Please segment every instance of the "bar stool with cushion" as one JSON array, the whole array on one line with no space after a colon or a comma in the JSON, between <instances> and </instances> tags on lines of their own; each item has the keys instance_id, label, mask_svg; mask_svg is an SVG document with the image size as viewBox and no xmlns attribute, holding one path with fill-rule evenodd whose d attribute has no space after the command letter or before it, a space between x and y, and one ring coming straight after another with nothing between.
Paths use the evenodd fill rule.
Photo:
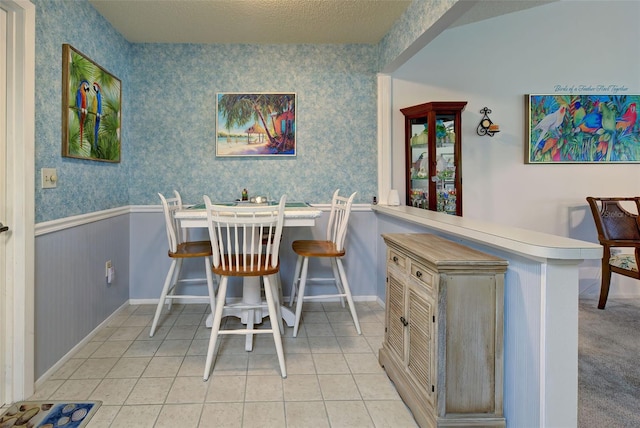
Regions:
<instances>
[{"instance_id":1,"label":"bar stool with cushion","mask_svg":"<svg viewBox=\"0 0 640 428\"><path fill-rule=\"evenodd\" d=\"M154 335L165 302L170 312L173 299L190 300L196 300L201 301L206 298L212 309L215 307L214 284L211 269L211 263L212 249L209 241L189 241L186 229L181 228L178 221L174 217L174 212L182 208L182 201L179 193L174 190L174 197L166 199L162 194L158 193L162 203L169 246L168 254L171 262L156 310L150 332L150 338ZM205 277L193 278L180 278L183 260L198 258L204 259ZM177 293L182 284L207 285L207 295L199 294L181 294Z\"/></svg>"},{"instance_id":2,"label":"bar stool with cushion","mask_svg":"<svg viewBox=\"0 0 640 428\"><path fill-rule=\"evenodd\" d=\"M328 223L325 240L297 240L292 243L293 251L298 255L290 298L290 306L292 306L297 294L297 299L293 337L297 337L304 301L339 297L343 307L345 297L346 299L358 334L362 334L349 285L342 261L342 257L346 254L344 246L352 204L357 192L353 192L349 198L339 196L339 189L334 192L332 199L332 206ZM320 277L308 278L309 258L329 259L333 273L333 277ZM338 294L305 295L306 284L319 282L331 282L335 284Z\"/></svg>"},{"instance_id":3,"label":"bar stool with cushion","mask_svg":"<svg viewBox=\"0 0 640 428\"><path fill-rule=\"evenodd\" d=\"M207 215L209 232L213 255L213 272L220 276L220 281L208 348L203 379L208 380L216 355L216 346L220 335L247 335L271 333L273 337L282 377L286 379L286 369L279 321L280 311L276 277L279 273L279 249L284 219L284 211L286 196L282 196L278 205L246 204L235 206L214 205L206 194L204 198ZM240 277L244 280L257 279L256 286L260 287L260 277L262 281L271 327L257 329L253 327L253 317L249 311L246 328L220 329L225 307L250 311L264 309L265 304L261 301L256 303L243 302L238 304L226 304L226 296L230 277Z\"/></svg>"}]
</instances>

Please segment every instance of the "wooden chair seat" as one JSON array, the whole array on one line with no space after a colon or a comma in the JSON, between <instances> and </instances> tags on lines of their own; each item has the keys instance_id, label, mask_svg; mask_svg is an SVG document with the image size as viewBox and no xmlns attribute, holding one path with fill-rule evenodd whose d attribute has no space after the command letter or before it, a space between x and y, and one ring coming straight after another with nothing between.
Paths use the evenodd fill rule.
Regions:
<instances>
[{"instance_id":1,"label":"wooden chair seat","mask_svg":"<svg viewBox=\"0 0 640 428\"><path fill-rule=\"evenodd\" d=\"M170 249L168 252L168 256L172 258L186 258L209 257L213 255L210 241L194 241L192 242L186 242L178 244L177 250L173 253Z\"/></svg>"},{"instance_id":2,"label":"wooden chair seat","mask_svg":"<svg viewBox=\"0 0 640 428\"><path fill-rule=\"evenodd\" d=\"M345 249L338 249L335 243L331 241L311 240L297 240L292 243L292 249L297 255L305 257L340 257L344 256L346 252Z\"/></svg>"},{"instance_id":3,"label":"wooden chair seat","mask_svg":"<svg viewBox=\"0 0 640 428\"><path fill-rule=\"evenodd\" d=\"M598 309L604 309L609 294L611 275L613 273L640 280L640 273L637 268L640 264L640 215L640 197L616 197L606 198L586 197L592 212L596 227L599 241L603 248L601 289ZM621 205L622 203L635 204L636 213L631 212Z\"/></svg>"},{"instance_id":4,"label":"wooden chair seat","mask_svg":"<svg viewBox=\"0 0 640 428\"><path fill-rule=\"evenodd\" d=\"M270 265L264 267L264 261L259 261L257 256L254 256L252 264L251 261L239 260L238 261L232 260L233 265L217 266L213 266L213 272L219 275L244 277L247 276L259 276L272 275L279 272L279 263L274 267Z\"/></svg>"}]
</instances>

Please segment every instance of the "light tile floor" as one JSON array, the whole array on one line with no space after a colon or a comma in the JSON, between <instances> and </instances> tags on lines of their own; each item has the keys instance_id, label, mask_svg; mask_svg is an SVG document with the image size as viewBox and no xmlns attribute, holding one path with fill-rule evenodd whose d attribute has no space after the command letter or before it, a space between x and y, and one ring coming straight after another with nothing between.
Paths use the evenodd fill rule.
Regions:
<instances>
[{"instance_id":1,"label":"light tile floor","mask_svg":"<svg viewBox=\"0 0 640 428\"><path fill-rule=\"evenodd\" d=\"M42 385L29 400L100 400L104 403L89 424L89 428L110 427L346 427L417 427L415 421L376 359L384 329L384 311L376 302L356 303L363 335L358 336L348 311L336 303L305 303L303 321L297 338L292 337L292 328L287 328L283 339L288 377L282 380L271 334L255 335L254 351L244 351L244 336L223 336L215 365L208 382L202 380L210 329L205 328L207 305L174 305L170 314L165 314L153 338L148 337L155 305L130 306L120 313ZM238 320L226 318L227 328Z\"/></svg>"}]
</instances>

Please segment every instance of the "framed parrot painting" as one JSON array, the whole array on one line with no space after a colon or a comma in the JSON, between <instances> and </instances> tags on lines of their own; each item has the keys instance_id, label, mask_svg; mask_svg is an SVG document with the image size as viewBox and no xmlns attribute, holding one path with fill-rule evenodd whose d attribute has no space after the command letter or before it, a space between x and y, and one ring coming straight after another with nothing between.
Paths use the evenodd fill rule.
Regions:
<instances>
[{"instance_id":1,"label":"framed parrot painting","mask_svg":"<svg viewBox=\"0 0 640 428\"><path fill-rule=\"evenodd\" d=\"M296 156L296 94L283 92L279 93L270 92L250 93L225 92L216 94L216 157L235 157Z\"/></svg>"},{"instance_id":2,"label":"framed parrot painting","mask_svg":"<svg viewBox=\"0 0 640 428\"><path fill-rule=\"evenodd\" d=\"M120 162L121 154L121 139L120 135L121 117L121 81L89 58L68 44L62 44L62 69L63 73L62 96L62 156L83 159L107 162Z\"/></svg>"},{"instance_id":3,"label":"framed parrot painting","mask_svg":"<svg viewBox=\"0 0 640 428\"><path fill-rule=\"evenodd\" d=\"M586 95L572 94L565 95L554 94L552 95L525 95L526 127L526 140L525 163L640 163L640 122L637 112L640 101L640 95L615 95L593 94Z\"/></svg>"}]
</instances>

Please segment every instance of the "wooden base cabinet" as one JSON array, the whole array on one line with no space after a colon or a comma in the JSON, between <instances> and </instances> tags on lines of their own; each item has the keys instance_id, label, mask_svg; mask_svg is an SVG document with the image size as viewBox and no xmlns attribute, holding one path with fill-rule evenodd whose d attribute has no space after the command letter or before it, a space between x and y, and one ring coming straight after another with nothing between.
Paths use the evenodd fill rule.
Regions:
<instances>
[{"instance_id":1,"label":"wooden base cabinet","mask_svg":"<svg viewBox=\"0 0 640 428\"><path fill-rule=\"evenodd\" d=\"M421 427L471 426L476 427L505 427L506 423L503 413L503 322L504 276L507 266L507 261L430 234L382 234L387 247L387 273L385 335L383 345L379 352L379 361Z\"/></svg>"}]
</instances>

